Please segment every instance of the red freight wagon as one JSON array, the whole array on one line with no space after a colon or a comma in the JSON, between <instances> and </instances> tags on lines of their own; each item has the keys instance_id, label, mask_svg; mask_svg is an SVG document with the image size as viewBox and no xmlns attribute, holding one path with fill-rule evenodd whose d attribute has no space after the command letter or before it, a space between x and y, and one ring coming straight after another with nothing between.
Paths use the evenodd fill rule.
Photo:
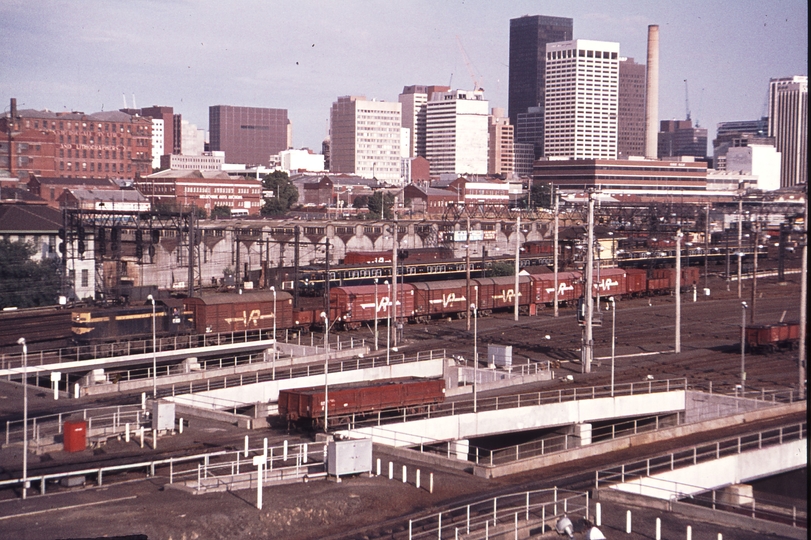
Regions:
<instances>
[{"instance_id":1,"label":"red freight wagon","mask_svg":"<svg viewBox=\"0 0 811 540\"><path fill-rule=\"evenodd\" d=\"M413 283L414 295L414 319L418 322L427 322L433 317L464 314L468 308L467 293L467 280L447 280L445 281L434 281ZM474 286L475 282L471 280L471 296L475 298Z\"/></svg>"},{"instance_id":2,"label":"red freight wagon","mask_svg":"<svg viewBox=\"0 0 811 540\"><path fill-rule=\"evenodd\" d=\"M601 297L607 297L612 296L621 297L627 293L626 280L626 274L625 270L618 268L600 268L599 272L595 269L593 276L594 281L593 284L594 290L592 295L596 296L598 292Z\"/></svg>"},{"instance_id":3,"label":"red freight wagon","mask_svg":"<svg viewBox=\"0 0 811 540\"><path fill-rule=\"evenodd\" d=\"M334 287L330 289L330 295L331 321L338 317L345 328L358 328L363 322L374 321L376 312L378 320L389 318L389 310L391 305L391 317L396 317L412 318L414 311L414 293L412 285L399 283L397 287L397 305L395 310L393 304L394 300L389 297L394 292L392 287L381 284Z\"/></svg>"},{"instance_id":4,"label":"red freight wagon","mask_svg":"<svg viewBox=\"0 0 811 540\"><path fill-rule=\"evenodd\" d=\"M670 284L670 280L667 278L649 278L647 284L647 289L649 294L654 295L658 295L667 294L674 289Z\"/></svg>"},{"instance_id":5,"label":"red freight wagon","mask_svg":"<svg viewBox=\"0 0 811 540\"><path fill-rule=\"evenodd\" d=\"M347 252L344 259L344 265L373 264L383 264L392 262L392 251L377 251L355 252Z\"/></svg>"},{"instance_id":6,"label":"red freight wagon","mask_svg":"<svg viewBox=\"0 0 811 540\"><path fill-rule=\"evenodd\" d=\"M371 413L389 409L430 405L443 402L445 398L445 379L396 379L371 383L363 383L329 386L328 391L329 406L328 413L330 417L341 415ZM324 387L280 390L278 406L279 415L291 422L302 420L317 422L323 419L324 415L325 394Z\"/></svg>"},{"instance_id":7,"label":"red freight wagon","mask_svg":"<svg viewBox=\"0 0 811 540\"><path fill-rule=\"evenodd\" d=\"M515 276L505 276L492 278L479 278L472 280L478 288L478 293L471 286L471 302L477 305L477 310L486 314L494 310L515 308ZM532 296L530 276L519 276L519 305L524 311L528 310Z\"/></svg>"},{"instance_id":8,"label":"red freight wagon","mask_svg":"<svg viewBox=\"0 0 811 540\"><path fill-rule=\"evenodd\" d=\"M647 281L647 271L643 269L630 268L625 270L626 274L626 291L629 296L641 296L647 294L648 290Z\"/></svg>"},{"instance_id":9,"label":"red freight wagon","mask_svg":"<svg viewBox=\"0 0 811 540\"><path fill-rule=\"evenodd\" d=\"M582 294L582 274L579 272L558 272L558 303L568 303L576 301ZM553 304L555 296L555 284L554 273L544 273L530 275L532 282L532 301L536 304Z\"/></svg>"},{"instance_id":10,"label":"red freight wagon","mask_svg":"<svg viewBox=\"0 0 811 540\"><path fill-rule=\"evenodd\" d=\"M183 300L185 309L189 314L198 333L221 333L272 329L275 316L277 329L293 327L292 296L288 293L281 291L276 292L276 311L274 315L274 296L272 291L245 291L241 294L231 293L204 293L199 297L190 297Z\"/></svg>"},{"instance_id":11,"label":"red freight wagon","mask_svg":"<svg viewBox=\"0 0 811 540\"><path fill-rule=\"evenodd\" d=\"M796 348L799 344L799 322L754 325L746 327L746 346L751 350L759 352L774 352L781 348Z\"/></svg>"}]
</instances>

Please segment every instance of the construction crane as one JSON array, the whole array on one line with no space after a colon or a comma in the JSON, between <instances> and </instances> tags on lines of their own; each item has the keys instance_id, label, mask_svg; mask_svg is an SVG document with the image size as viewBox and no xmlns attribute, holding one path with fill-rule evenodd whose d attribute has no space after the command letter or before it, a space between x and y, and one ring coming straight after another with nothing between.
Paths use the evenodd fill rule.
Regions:
<instances>
[{"instance_id":1,"label":"construction crane","mask_svg":"<svg viewBox=\"0 0 811 540\"><path fill-rule=\"evenodd\" d=\"M687 79L684 79L685 89L685 98L686 116L686 120L690 121L691 120L691 116L689 102L688 83Z\"/></svg>"},{"instance_id":2,"label":"construction crane","mask_svg":"<svg viewBox=\"0 0 811 540\"><path fill-rule=\"evenodd\" d=\"M474 85L474 91L480 90L484 90L479 83L481 77L477 77L476 72L464 48L458 35L456 35L456 40L464 61L469 72L471 78Z\"/></svg>"}]
</instances>

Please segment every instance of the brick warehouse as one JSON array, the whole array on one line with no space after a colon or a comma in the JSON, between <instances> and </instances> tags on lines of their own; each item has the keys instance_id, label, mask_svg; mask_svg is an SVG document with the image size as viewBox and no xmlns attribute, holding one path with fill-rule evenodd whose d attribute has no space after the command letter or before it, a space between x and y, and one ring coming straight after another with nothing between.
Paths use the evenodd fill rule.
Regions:
<instances>
[{"instance_id":1,"label":"brick warehouse","mask_svg":"<svg viewBox=\"0 0 811 540\"><path fill-rule=\"evenodd\" d=\"M136 172L144 175L151 174L152 123L150 118L117 111L96 113L39 111L31 109L17 110L16 100L11 99L11 114L0 118L0 170L8 171L8 176L27 179L31 173L47 177L90 178L120 177L133 178Z\"/></svg>"}]
</instances>

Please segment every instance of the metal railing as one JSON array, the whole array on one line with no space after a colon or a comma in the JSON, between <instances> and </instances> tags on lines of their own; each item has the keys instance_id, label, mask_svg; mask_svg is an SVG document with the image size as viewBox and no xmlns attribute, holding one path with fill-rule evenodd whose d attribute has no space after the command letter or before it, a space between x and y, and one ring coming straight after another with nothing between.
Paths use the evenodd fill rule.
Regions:
<instances>
[{"instance_id":1,"label":"metal railing","mask_svg":"<svg viewBox=\"0 0 811 540\"><path fill-rule=\"evenodd\" d=\"M595 471L595 489L599 489L600 485L621 483L640 478L646 478L658 473L714 460L748 451L770 446L780 445L789 440L801 440L807 438L807 422L803 422L734 437L730 437L690 447L643 460L629 463L606 470Z\"/></svg>"},{"instance_id":2,"label":"metal railing","mask_svg":"<svg viewBox=\"0 0 811 540\"><path fill-rule=\"evenodd\" d=\"M494 411L607 397L611 397L611 387L606 385L497 396L488 398L478 397L474 409L474 400L454 401L427 406L401 410L396 413L387 415L381 412L376 412L370 415L353 414L333 416L330 420L332 426L344 426L348 430L378 426L393 422L406 422L431 418L452 416L477 412ZM687 379L680 378L672 380L635 382L614 385L613 397L669 392L679 390L687 390Z\"/></svg>"},{"instance_id":3,"label":"metal railing","mask_svg":"<svg viewBox=\"0 0 811 540\"><path fill-rule=\"evenodd\" d=\"M193 394L257 383L279 380L285 380L320 375L324 375L324 364L320 361L315 363L300 365L278 366L268 365L267 370L262 373L240 374L225 376L221 379L208 379L201 381L178 384L174 384L158 389L158 397L176 396L186 394ZM333 361L329 363L329 373L338 373L356 370L442 359L446 358L446 351L442 349L421 352L411 355L402 354L389 356L388 362L385 356L380 356Z\"/></svg>"},{"instance_id":4,"label":"metal railing","mask_svg":"<svg viewBox=\"0 0 811 540\"><path fill-rule=\"evenodd\" d=\"M61 413L29 418L28 438L32 445L37 446L41 439L53 438L62 433L64 420L83 420L87 422L87 434L92 430L110 430L114 432L124 431L127 422L135 427L140 426L146 415L140 405L125 405L119 406L80 409ZM6 421L5 434L5 445L22 442L24 438L23 425L23 420Z\"/></svg>"},{"instance_id":5,"label":"metal railing","mask_svg":"<svg viewBox=\"0 0 811 540\"><path fill-rule=\"evenodd\" d=\"M144 479L161 476L171 483L192 480L200 482L202 478L219 478L224 482L226 474L236 475L253 469L252 456L263 455L267 456L266 466L272 470L291 469L286 464L291 455L296 462L292 467L302 469L304 464L311 462L315 465L326 462L322 459L319 463L319 458L325 455L326 450L309 451L306 443L289 446L286 442L283 446L268 447L265 440L263 447L251 449L222 451L139 462L112 466L88 468L49 474L28 476L28 480L31 484L39 486L39 494L46 494L48 482L58 482L63 478L86 477L95 477L95 486L102 486L105 478L111 474L136 472L143 469L146 473ZM0 481L0 489L14 487L23 484L22 477Z\"/></svg>"},{"instance_id":6,"label":"metal railing","mask_svg":"<svg viewBox=\"0 0 811 540\"><path fill-rule=\"evenodd\" d=\"M420 518L408 520L408 539L432 538L441 539L455 539L463 535L467 539L494 538L512 538L517 536L519 528L524 528L536 524L540 524L539 534L555 528L547 524L565 515L589 519L589 497L587 492L574 492L561 490L556 487L549 489L521 492L483 500L478 502L445 510Z\"/></svg>"}]
</instances>

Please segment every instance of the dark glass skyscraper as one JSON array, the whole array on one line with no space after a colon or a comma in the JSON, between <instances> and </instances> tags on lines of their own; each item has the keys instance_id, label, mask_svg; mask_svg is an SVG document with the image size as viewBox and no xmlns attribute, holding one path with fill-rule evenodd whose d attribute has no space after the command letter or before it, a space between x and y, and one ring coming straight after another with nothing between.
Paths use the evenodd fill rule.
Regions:
<instances>
[{"instance_id":1,"label":"dark glass skyscraper","mask_svg":"<svg viewBox=\"0 0 811 540\"><path fill-rule=\"evenodd\" d=\"M268 165L271 156L289 148L287 109L277 109L218 105L209 107L209 121L210 147L212 151L224 151L226 163L238 163L250 165Z\"/></svg>"},{"instance_id":2,"label":"dark glass skyscraper","mask_svg":"<svg viewBox=\"0 0 811 540\"><path fill-rule=\"evenodd\" d=\"M543 107L545 91L546 44L563 41L573 40L573 19L569 18L542 16L535 16L525 16L510 20L509 85L509 115L511 124L516 127L519 113L524 113L531 107Z\"/></svg>"}]
</instances>

